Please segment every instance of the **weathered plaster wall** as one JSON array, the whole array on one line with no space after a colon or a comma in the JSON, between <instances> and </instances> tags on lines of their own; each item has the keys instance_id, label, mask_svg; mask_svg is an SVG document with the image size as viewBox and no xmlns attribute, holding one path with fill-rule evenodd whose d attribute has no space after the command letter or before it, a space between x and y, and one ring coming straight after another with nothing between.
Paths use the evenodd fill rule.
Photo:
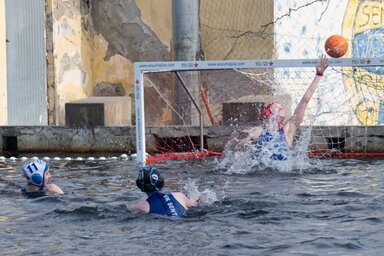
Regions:
<instances>
[{"instance_id":1,"label":"weathered plaster wall","mask_svg":"<svg viewBox=\"0 0 384 256\"><path fill-rule=\"evenodd\" d=\"M6 94L7 88L7 81L6 48L6 38L5 31L6 33L5 18L5 1L0 1L0 110L1 108L0 115L0 125L5 125L7 122L7 98Z\"/></svg>"},{"instance_id":2,"label":"weathered plaster wall","mask_svg":"<svg viewBox=\"0 0 384 256\"><path fill-rule=\"evenodd\" d=\"M169 60L170 52L169 47L171 32L170 0L164 1L151 1L147 0L129 1L122 0L108 1L58 0L47 1L47 17L51 16L52 24L52 58L48 55L49 66L53 68L52 83L48 82L50 86L49 100L50 108L50 124L65 125L65 103L95 95L100 96L133 96L133 62L138 61L163 60Z\"/></svg>"},{"instance_id":3,"label":"weathered plaster wall","mask_svg":"<svg viewBox=\"0 0 384 256\"><path fill-rule=\"evenodd\" d=\"M88 81L88 72L84 68L82 61L82 32L80 6L80 0L58 1L53 0L52 11L53 33L53 51L55 72L56 100L56 124L64 124L65 118L65 103L74 100L86 97L86 85Z\"/></svg>"},{"instance_id":4,"label":"weathered plaster wall","mask_svg":"<svg viewBox=\"0 0 384 256\"><path fill-rule=\"evenodd\" d=\"M134 0L117 0L113 1L92 1L92 5L91 12L92 20L96 33L104 38L108 44L108 47L104 59L108 60L116 55L120 55L128 59L132 62L139 61L152 61L156 60L169 59L167 56L169 51L168 46L163 43L149 25L144 22L141 18L141 12Z\"/></svg>"},{"instance_id":5,"label":"weathered plaster wall","mask_svg":"<svg viewBox=\"0 0 384 256\"><path fill-rule=\"evenodd\" d=\"M172 38L172 0L136 0L136 3L141 13L141 18L143 22L149 26L154 32L158 38L164 45L168 47L169 51ZM168 54L166 51L165 53L167 56Z\"/></svg>"},{"instance_id":6,"label":"weathered plaster wall","mask_svg":"<svg viewBox=\"0 0 384 256\"><path fill-rule=\"evenodd\" d=\"M50 105L53 111L51 116L52 124L65 125L65 103L92 96L133 96L133 63L137 61L165 61L171 59L172 21L172 0L116 0L112 1L52 0L53 43L54 79L55 88L51 90L52 94L50 98ZM219 10L216 15L208 14L202 15L202 22L209 27L224 23L231 17L227 10ZM213 56L213 52L219 52L216 44L209 46L206 42L210 40L212 33L201 33L201 39L206 51L207 57ZM211 91L210 98L211 105L223 98L215 95L215 87L207 84L207 89ZM247 48L247 56L257 57L257 45L252 43L253 47ZM163 109L161 115L169 115L165 106L160 102L150 102L159 105L159 109ZM146 113L146 122L154 124L155 119L152 113ZM162 79L156 82L164 86L172 86L171 82ZM272 11L263 13L263 22L271 18ZM238 28L244 30L247 25L245 16L239 23L244 25ZM246 11L249 2L241 3L240 10ZM216 115L221 116L221 101L216 109L218 109ZM267 46L272 56L273 45L271 41ZM253 95L260 94L258 89ZM216 1L216 5L220 6L220 2ZM268 8L272 9L272 3ZM246 91L247 96L251 92ZM240 93L238 97L244 96ZM243 91L234 89L234 91Z\"/></svg>"},{"instance_id":7,"label":"weathered plaster wall","mask_svg":"<svg viewBox=\"0 0 384 256\"><path fill-rule=\"evenodd\" d=\"M121 0L114 1L92 1L90 9L93 39L93 49L104 49L98 52L94 50L93 61L93 76L94 80L93 84L102 89L102 83L122 84L126 96L134 97L133 86L133 63L137 61L158 61L170 59L171 22L170 18L171 6L171 0L164 1L134 0L127 1ZM146 117L151 117L148 112Z\"/></svg>"}]
</instances>

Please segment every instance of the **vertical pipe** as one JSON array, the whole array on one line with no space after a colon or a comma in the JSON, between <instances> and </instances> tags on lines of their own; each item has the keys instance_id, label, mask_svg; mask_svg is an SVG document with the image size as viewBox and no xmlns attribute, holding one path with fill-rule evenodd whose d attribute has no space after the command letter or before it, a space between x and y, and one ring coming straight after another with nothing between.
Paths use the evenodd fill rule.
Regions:
<instances>
[{"instance_id":1,"label":"vertical pipe","mask_svg":"<svg viewBox=\"0 0 384 256\"><path fill-rule=\"evenodd\" d=\"M180 61L193 60L197 59L197 54L199 50L199 12L198 14L199 9L198 0L172 0L172 24L173 36L172 34L173 42L173 60Z\"/></svg>"},{"instance_id":2,"label":"vertical pipe","mask_svg":"<svg viewBox=\"0 0 384 256\"><path fill-rule=\"evenodd\" d=\"M172 0L172 27L173 31L172 40L172 58L176 61L196 61L200 46L199 39L199 0ZM175 115L176 124L193 125L199 125L199 117L185 91L175 78L174 96L176 105L180 108L177 109L181 117ZM199 94L199 77L198 72L187 72L184 77L194 98L198 100Z\"/></svg>"}]
</instances>

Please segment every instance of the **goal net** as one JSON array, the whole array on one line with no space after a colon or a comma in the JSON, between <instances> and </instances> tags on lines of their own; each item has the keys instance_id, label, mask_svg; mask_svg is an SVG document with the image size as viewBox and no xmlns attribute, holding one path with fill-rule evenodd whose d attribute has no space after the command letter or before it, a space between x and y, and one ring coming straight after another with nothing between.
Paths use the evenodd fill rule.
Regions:
<instances>
[{"instance_id":1,"label":"goal net","mask_svg":"<svg viewBox=\"0 0 384 256\"><path fill-rule=\"evenodd\" d=\"M329 36L336 34L348 39L348 52L340 59L331 59L330 64L310 102L296 139L296 143L306 155L321 157L327 156L342 157L382 155L381 126L384 122L383 100L384 76L383 58L384 54L383 11L384 1L354 0L325 1L321 0L235 0L200 0L199 5L199 50L196 54L196 59L205 61L135 63L135 89L138 162L145 162L156 153L177 157L180 152L200 152L202 148L209 151L222 151L232 132L245 127L261 125L260 112L266 102L278 101L286 108L287 116L291 114L315 75L315 62L325 52L324 43ZM147 159L145 152L152 154Z\"/></svg>"},{"instance_id":2,"label":"goal net","mask_svg":"<svg viewBox=\"0 0 384 256\"><path fill-rule=\"evenodd\" d=\"M269 60L242 60L166 62L145 62L135 63L135 98L137 158L140 164L148 162L147 152L151 155L161 155L159 159L166 159L170 155L177 157L182 152L198 152L223 151L232 133L244 128L262 125L261 113L265 104L272 102L278 102L285 108L288 119L292 113L316 74L315 67L318 59L293 59ZM379 153L375 148L375 143L371 141L375 130L368 127L384 124L383 92L384 58L343 58L329 60L329 66L307 108L304 120L300 128L296 141L305 153L311 156L346 156L351 153L357 156L368 153Z\"/></svg>"}]
</instances>

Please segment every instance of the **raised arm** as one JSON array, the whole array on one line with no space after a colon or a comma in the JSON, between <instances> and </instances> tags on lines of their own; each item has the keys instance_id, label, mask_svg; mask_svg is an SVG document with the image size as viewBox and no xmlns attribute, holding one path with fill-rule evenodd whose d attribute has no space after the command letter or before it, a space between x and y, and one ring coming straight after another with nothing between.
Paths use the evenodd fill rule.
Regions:
<instances>
[{"instance_id":1,"label":"raised arm","mask_svg":"<svg viewBox=\"0 0 384 256\"><path fill-rule=\"evenodd\" d=\"M295 110L293 114L288 120L284 126L284 131L289 145L292 145L293 141L293 138L296 133L297 129L303 121L304 115L309 102L317 88L320 80L325 71L328 66L328 58L324 55L320 58L316 68L316 74L312 82L303 96Z\"/></svg>"}]
</instances>

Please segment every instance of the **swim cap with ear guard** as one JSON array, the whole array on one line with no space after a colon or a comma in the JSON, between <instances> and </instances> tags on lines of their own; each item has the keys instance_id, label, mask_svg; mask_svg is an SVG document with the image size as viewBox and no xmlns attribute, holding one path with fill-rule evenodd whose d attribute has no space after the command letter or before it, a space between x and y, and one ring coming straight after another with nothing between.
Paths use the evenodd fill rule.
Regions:
<instances>
[{"instance_id":1,"label":"swim cap with ear guard","mask_svg":"<svg viewBox=\"0 0 384 256\"><path fill-rule=\"evenodd\" d=\"M49 168L46 162L42 160L36 160L31 162L27 161L23 166L23 172L29 184L37 186L43 186L44 182L44 175L45 173Z\"/></svg>"},{"instance_id":2,"label":"swim cap with ear guard","mask_svg":"<svg viewBox=\"0 0 384 256\"><path fill-rule=\"evenodd\" d=\"M155 167L148 166L144 166L140 171L139 169L138 177L136 180L136 184L139 189L144 192L148 194L157 191L161 190L164 185L164 180L161 176L157 168Z\"/></svg>"}]
</instances>

